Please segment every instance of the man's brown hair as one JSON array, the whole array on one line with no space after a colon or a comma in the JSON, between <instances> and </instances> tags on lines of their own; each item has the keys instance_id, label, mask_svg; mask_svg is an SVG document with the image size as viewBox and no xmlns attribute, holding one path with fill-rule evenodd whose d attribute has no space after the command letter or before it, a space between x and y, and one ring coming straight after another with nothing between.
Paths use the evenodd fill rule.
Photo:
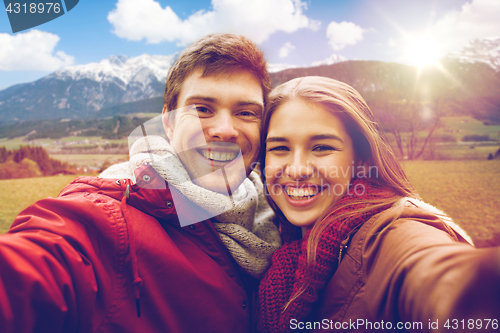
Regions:
<instances>
[{"instance_id":1,"label":"man's brown hair","mask_svg":"<svg viewBox=\"0 0 500 333\"><path fill-rule=\"evenodd\" d=\"M271 89L271 84L263 54L254 43L242 36L218 33L205 36L182 51L177 59L170 69L167 76L164 97L164 111L171 111L176 109L179 95L185 80L191 73L197 69L203 69L203 76L215 75L223 73L230 73L235 70L242 69L248 70L256 77L262 88L264 103L265 105L267 101L267 96Z\"/></svg>"}]
</instances>

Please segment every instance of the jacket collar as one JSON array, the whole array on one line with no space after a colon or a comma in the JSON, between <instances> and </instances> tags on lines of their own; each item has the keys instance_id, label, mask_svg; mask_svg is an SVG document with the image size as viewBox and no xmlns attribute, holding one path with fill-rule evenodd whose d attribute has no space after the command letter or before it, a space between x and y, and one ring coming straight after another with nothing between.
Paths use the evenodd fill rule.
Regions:
<instances>
[{"instance_id":1,"label":"jacket collar","mask_svg":"<svg viewBox=\"0 0 500 333\"><path fill-rule=\"evenodd\" d=\"M127 202L132 206L140 210L149 215L159 218L170 219L174 217L183 216L183 221L194 221L190 224L208 219L212 216L200 207L191 202L174 187L168 185L167 181L150 165L146 163L135 169L134 174L137 182L130 187L130 198ZM177 219L173 219L178 223Z\"/></svg>"},{"instance_id":2,"label":"jacket collar","mask_svg":"<svg viewBox=\"0 0 500 333\"><path fill-rule=\"evenodd\" d=\"M170 220L175 223L178 223L177 218L178 213L197 221L205 220L203 212L199 207L194 211L193 206L181 193L172 186L169 187L167 182L159 175L153 167L148 164L144 164L136 168L134 173L137 181L134 185L130 179L118 179L91 177L88 176L78 177L69 184L59 195L62 196L80 192L95 193L102 194L119 201L126 195L127 187L129 188L127 204L143 212L156 218L160 218Z\"/></svg>"}]
</instances>

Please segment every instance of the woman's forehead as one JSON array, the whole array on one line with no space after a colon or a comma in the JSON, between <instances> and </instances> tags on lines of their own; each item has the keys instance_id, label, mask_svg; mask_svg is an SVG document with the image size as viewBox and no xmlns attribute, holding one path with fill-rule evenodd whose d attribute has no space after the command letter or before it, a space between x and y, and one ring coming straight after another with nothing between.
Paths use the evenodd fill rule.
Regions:
<instances>
[{"instance_id":1,"label":"woman's forehead","mask_svg":"<svg viewBox=\"0 0 500 333\"><path fill-rule=\"evenodd\" d=\"M277 108L271 116L268 131L268 137L274 136L279 137L285 136L294 137L302 136L335 135L341 138L348 136L344 123L338 113L326 109L323 105L302 100L303 99L293 99L284 103Z\"/></svg>"}]
</instances>

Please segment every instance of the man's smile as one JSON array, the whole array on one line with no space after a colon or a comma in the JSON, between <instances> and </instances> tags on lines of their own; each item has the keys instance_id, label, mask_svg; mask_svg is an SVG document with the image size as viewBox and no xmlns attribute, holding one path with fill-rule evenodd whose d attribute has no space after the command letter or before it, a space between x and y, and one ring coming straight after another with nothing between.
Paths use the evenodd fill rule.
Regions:
<instances>
[{"instance_id":1,"label":"man's smile","mask_svg":"<svg viewBox=\"0 0 500 333\"><path fill-rule=\"evenodd\" d=\"M228 142L208 142L207 146L195 149L198 153L207 159L216 162L230 162L236 159L241 152L240 147L236 144Z\"/></svg>"},{"instance_id":2,"label":"man's smile","mask_svg":"<svg viewBox=\"0 0 500 333\"><path fill-rule=\"evenodd\" d=\"M238 155L238 152L233 152L215 151L212 149L198 149L197 151L206 158L217 162L225 162L234 160Z\"/></svg>"}]
</instances>

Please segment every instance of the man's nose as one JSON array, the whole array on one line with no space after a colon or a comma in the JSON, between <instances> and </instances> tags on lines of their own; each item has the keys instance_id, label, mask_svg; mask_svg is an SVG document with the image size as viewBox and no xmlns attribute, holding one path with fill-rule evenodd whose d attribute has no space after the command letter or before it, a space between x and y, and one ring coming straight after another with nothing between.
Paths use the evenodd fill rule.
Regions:
<instances>
[{"instance_id":1,"label":"man's nose","mask_svg":"<svg viewBox=\"0 0 500 333\"><path fill-rule=\"evenodd\" d=\"M208 134L209 139L214 140L226 142L234 142L238 137L239 133L235 126L235 122L236 120L230 111L220 111L212 118L206 133Z\"/></svg>"}]
</instances>

